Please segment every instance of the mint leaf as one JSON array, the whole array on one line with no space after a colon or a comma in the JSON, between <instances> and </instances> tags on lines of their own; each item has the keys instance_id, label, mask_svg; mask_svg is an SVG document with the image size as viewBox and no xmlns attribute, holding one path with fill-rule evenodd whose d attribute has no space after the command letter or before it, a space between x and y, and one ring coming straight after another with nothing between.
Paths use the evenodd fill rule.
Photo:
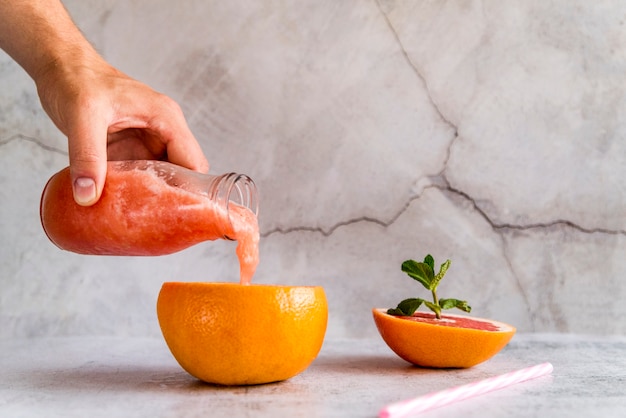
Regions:
<instances>
[{"instance_id":1,"label":"mint leaf","mask_svg":"<svg viewBox=\"0 0 626 418\"><path fill-rule=\"evenodd\" d=\"M471 308L466 301L459 300L455 299L440 299L439 304L442 309L449 309L456 308L462 310L466 312L471 312Z\"/></svg>"},{"instance_id":2,"label":"mint leaf","mask_svg":"<svg viewBox=\"0 0 626 418\"><path fill-rule=\"evenodd\" d=\"M437 287L439 283L446 273L450 265L450 260L446 260L446 262L445 262L441 265L440 270L435 276L432 283L432 287L431 290L436 290Z\"/></svg>"},{"instance_id":3,"label":"mint leaf","mask_svg":"<svg viewBox=\"0 0 626 418\"><path fill-rule=\"evenodd\" d=\"M439 299L437 295L437 288L450 266L451 260L446 260L440 267L439 272L435 274L434 269L435 263L432 256L429 254L425 257L423 262L418 262L414 260L407 260L402 263L401 270L420 283L432 293L432 302L417 298L406 299L399 303L396 308L387 310L387 314L401 316L411 316L423 303L436 314L436 318L441 319L441 310L456 308L469 313L471 308L466 301L455 299Z\"/></svg>"},{"instance_id":4,"label":"mint leaf","mask_svg":"<svg viewBox=\"0 0 626 418\"><path fill-rule=\"evenodd\" d=\"M388 309L387 313L392 315L399 316L411 316L421 305L424 301L419 298L412 298L401 301L395 309Z\"/></svg>"},{"instance_id":5,"label":"mint leaf","mask_svg":"<svg viewBox=\"0 0 626 418\"><path fill-rule=\"evenodd\" d=\"M412 278L418 281L428 290L432 290L432 283L434 279L434 273L432 268L429 264L425 263L421 263L414 260L408 260L403 262L401 267L402 271L408 274Z\"/></svg>"},{"instance_id":6,"label":"mint leaf","mask_svg":"<svg viewBox=\"0 0 626 418\"><path fill-rule=\"evenodd\" d=\"M434 259L429 253L424 259L424 263L430 266L431 269L434 273Z\"/></svg>"}]
</instances>

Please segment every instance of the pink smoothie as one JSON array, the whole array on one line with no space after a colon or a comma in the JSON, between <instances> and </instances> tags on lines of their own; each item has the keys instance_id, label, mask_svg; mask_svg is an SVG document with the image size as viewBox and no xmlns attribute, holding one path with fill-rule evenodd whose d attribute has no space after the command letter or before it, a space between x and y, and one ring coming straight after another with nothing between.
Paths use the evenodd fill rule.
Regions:
<instances>
[{"instance_id":1,"label":"pink smoothie","mask_svg":"<svg viewBox=\"0 0 626 418\"><path fill-rule=\"evenodd\" d=\"M40 208L43 227L51 241L63 249L81 254L131 256L154 256L174 253L204 241L228 238L238 241L237 252L240 263L240 282L246 284L252 279L258 263L258 251L259 233L256 215L247 208L229 202L229 211L205 196L173 186L149 169L136 169L121 171L112 170L110 162L106 183L100 200L92 207L84 207L74 203L68 167L50 178L43 195Z\"/></svg>"}]
</instances>

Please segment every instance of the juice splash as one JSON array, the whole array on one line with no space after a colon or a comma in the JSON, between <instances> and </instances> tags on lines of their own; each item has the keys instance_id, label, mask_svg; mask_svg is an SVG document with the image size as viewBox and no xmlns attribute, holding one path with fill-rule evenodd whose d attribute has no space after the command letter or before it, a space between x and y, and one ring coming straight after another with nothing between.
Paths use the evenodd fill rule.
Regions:
<instances>
[{"instance_id":1,"label":"juice splash","mask_svg":"<svg viewBox=\"0 0 626 418\"><path fill-rule=\"evenodd\" d=\"M236 252L240 266L240 283L245 285L250 284L259 262L259 255L258 246L260 237L257 219L256 215L247 208L235 204L231 204L230 209L230 220L233 230L232 238L238 242Z\"/></svg>"},{"instance_id":2,"label":"juice splash","mask_svg":"<svg viewBox=\"0 0 626 418\"><path fill-rule=\"evenodd\" d=\"M220 239L230 239L238 241L237 253L240 264L240 283L249 284L258 264L258 251L259 233L256 215L250 209L232 202L226 203L211 199L202 182L207 176L166 163L156 161L147 163L138 168L127 162L109 162L105 186L100 199L95 205L86 208L77 204L73 200L69 168L64 169L52 177L47 184L42 197L40 212L43 227L50 240L62 249L81 254L127 256L154 256L174 253L204 241Z\"/></svg>"}]
</instances>

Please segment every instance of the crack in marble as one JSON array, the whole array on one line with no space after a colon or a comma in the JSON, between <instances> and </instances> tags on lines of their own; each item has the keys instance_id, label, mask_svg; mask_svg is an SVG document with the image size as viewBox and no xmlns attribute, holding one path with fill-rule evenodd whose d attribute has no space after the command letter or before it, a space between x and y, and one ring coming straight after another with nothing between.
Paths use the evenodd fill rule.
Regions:
<instances>
[{"instance_id":1,"label":"crack in marble","mask_svg":"<svg viewBox=\"0 0 626 418\"><path fill-rule=\"evenodd\" d=\"M418 67L412 60L402 42L398 33L387 14L384 10L379 0L375 0L375 3L387 26L394 38L406 62L409 66L411 70L420 81L423 86L429 101L438 115L444 123L451 127L453 131L452 138L446 148L446 155L442 164L442 169L439 174L444 173L451 155L451 150L455 142L459 137L458 127L450 120L446 117L433 97L428 83L425 77L420 71Z\"/></svg>"},{"instance_id":2,"label":"crack in marble","mask_svg":"<svg viewBox=\"0 0 626 418\"><path fill-rule=\"evenodd\" d=\"M432 96L429 86L426 79L417 66L411 59L389 17L383 9L380 0L375 0L375 4L385 21L387 26L393 35L406 61L412 70L422 83L428 95L429 100L440 117L447 125L454 129L454 136L447 148L447 154L444 160L442 169L439 174L446 186L436 186L440 188L459 195L470 201L475 209L486 221L495 230L520 230L543 229L561 225L569 227L583 233L591 234L596 233L611 235L626 235L626 230L612 230L604 228L586 228L571 221L564 219L558 219L550 222L519 225L508 223L495 223L479 206L473 198L464 192L451 186L444 174L447 169L447 164L450 157L452 147L459 136L458 127L445 116ZM375 219L375 222L387 226L386 224ZM355 222L343 222L342 225ZM404 210L409 206L406 204ZM398 215L394 218L396 219L401 215ZM411 201L416 199L411 197ZM364 220L367 218L360 218Z\"/></svg>"},{"instance_id":3,"label":"crack in marble","mask_svg":"<svg viewBox=\"0 0 626 418\"><path fill-rule=\"evenodd\" d=\"M261 237L267 237L276 234L286 235L291 233L302 232L307 232L318 233L325 237L329 237L338 229L342 227L360 223L371 223L376 224L384 228L388 227L395 223L404 213L410 206L413 201L420 198L421 194L417 194L410 197L401 209L393 216L389 220L385 221L374 217L364 216L339 222L329 228L325 229L321 227L316 227L298 226L285 228L279 227L274 228L260 234ZM434 186L426 186L426 188L432 187Z\"/></svg>"},{"instance_id":4,"label":"crack in marble","mask_svg":"<svg viewBox=\"0 0 626 418\"><path fill-rule=\"evenodd\" d=\"M445 159L441 172L435 176L427 176L432 183L422 189L436 188L460 196L469 201L474 209L490 226L494 230L514 230L523 231L537 229L545 229L558 226L565 226L586 234L626 235L626 230L615 230L604 228L587 228L566 219L557 219L552 221L526 224L498 223L494 222L489 216L468 193L451 186L444 173L447 167L447 160L452 143L448 148L448 155ZM315 232L327 237L331 235L339 228L363 222L377 224L385 228L389 227L399 219L415 200L421 198L421 192L409 197L401 209L387 221L368 216L363 216L339 222L328 228L317 227L297 226L285 228L278 227L262 233L261 236L268 236L278 233L283 235L296 232ZM33 143L45 150L63 155L69 155L66 151L47 145L37 138L18 133L0 140L0 148L14 141L21 140Z\"/></svg>"},{"instance_id":5,"label":"crack in marble","mask_svg":"<svg viewBox=\"0 0 626 418\"><path fill-rule=\"evenodd\" d=\"M626 237L626 230L613 230L605 228L587 228L577 224L575 222L565 219L558 219L551 221L525 224L499 223L494 222L489 216L478 204L475 199L465 192L451 186L443 174L442 178L446 186L439 188L458 195L469 201L475 209L495 231L502 230L513 230L524 231L536 229L548 229L552 227L563 226L573 229L586 234L625 235Z\"/></svg>"},{"instance_id":6,"label":"crack in marble","mask_svg":"<svg viewBox=\"0 0 626 418\"><path fill-rule=\"evenodd\" d=\"M515 272L511 261L506 250L506 241L503 235L499 233L492 220L488 217L486 213L480 209L474 199L462 191L453 189L450 184L445 175L451 155L451 151L454 144L459 138L459 131L457 126L445 116L433 97L426 79L424 75L420 72L417 66L411 59L388 15L383 9L379 0L375 0L378 8L402 53L406 61L413 72L423 85L431 104L441 119L454 130L453 137L446 148L446 155L442 163L442 167L437 176L427 176L434 187L451 192L455 192L470 201L476 211L478 211L490 226L499 236L502 243L502 256L507 264L517 287L521 294L528 311L531 316L531 323L534 329L534 320L529 298L522 282ZM406 204L402 212L408 208Z\"/></svg>"},{"instance_id":7,"label":"crack in marble","mask_svg":"<svg viewBox=\"0 0 626 418\"><path fill-rule=\"evenodd\" d=\"M430 178L436 183L440 179L438 184L432 184L424 187L423 191L430 189L438 189L442 191L457 195L470 202L472 207L487 223L496 232L507 230L516 230L521 231L539 229L546 229L558 226L568 227L582 233L589 234L626 235L626 230L612 230L604 228L585 228L571 221L560 219L549 222L520 225L505 223L500 224L493 221L483 209L476 203L475 199L464 192L449 185L447 180L444 175L440 175ZM276 234L286 235L291 233L304 232L309 232L318 233L325 237L329 237L338 229L342 227L362 223L371 223L379 225L384 228L391 226L403 215L413 202L421 198L422 192L409 197L400 210L393 215L389 220L384 220L368 216L362 216L338 222L328 228L307 226L279 227L274 228L262 233L261 236L266 237Z\"/></svg>"},{"instance_id":8,"label":"crack in marble","mask_svg":"<svg viewBox=\"0 0 626 418\"><path fill-rule=\"evenodd\" d=\"M325 237L330 237L338 228L365 222L376 224L386 228L395 223L408 209L412 203L420 198L426 189L435 189L462 197L471 204L473 210L477 212L500 238L502 242L502 256L507 266L520 293L528 312L532 331L536 331L537 321L537 316L523 282L516 272L512 261L509 256L505 236L506 230L526 230L545 229L558 226L568 227L585 234L597 234L626 235L626 231L620 230L615 231L602 228L585 228L568 220L557 220L549 222L524 225L518 225L506 223L499 224L493 221L469 194L453 187L449 183L444 174L430 177L431 184L424 187L421 192L409 197L403 206L396 214L386 221L373 217L363 216L339 222L329 228L299 226L286 228L275 228L261 234L261 237L267 237L276 234L286 235L291 233L306 232L319 233Z\"/></svg>"},{"instance_id":9,"label":"crack in marble","mask_svg":"<svg viewBox=\"0 0 626 418\"><path fill-rule=\"evenodd\" d=\"M429 86L424 75L421 72L418 67L413 61L406 50L397 31L388 16L383 9L379 0L375 0L376 6L383 17L401 52L405 60L412 71L422 83L427 94L428 99L439 116L444 122L454 130L454 138L458 138L458 131L457 126L444 115L439 106L433 97Z\"/></svg>"},{"instance_id":10,"label":"crack in marble","mask_svg":"<svg viewBox=\"0 0 626 418\"><path fill-rule=\"evenodd\" d=\"M57 153L61 155L67 156L68 155L67 151L66 151L47 145L37 138L28 136L20 133L16 133L4 139L0 139L0 147L8 144L14 141L20 140L30 142L43 149L52 152Z\"/></svg>"},{"instance_id":11,"label":"crack in marble","mask_svg":"<svg viewBox=\"0 0 626 418\"><path fill-rule=\"evenodd\" d=\"M626 230L613 230L602 228L586 228L566 219L558 219L550 222L519 225L508 223L495 223L469 194L451 186L445 175L452 148L455 142L459 138L458 127L444 115L432 95L426 80L415 63L411 59L389 17L385 12L379 0L375 0L376 5L387 25L410 68L423 85L433 107L443 121L454 130L453 137L446 149L446 155L442 164L442 168L438 175L429 177L436 183L438 178L440 182L424 188L434 187L460 196L470 202L473 207L494 231L544 229L557 226L565 226L583 233L591 234L598 233L612 235L626 235ZM297 232L312 232L319 233L326 237L332 235L334 231L341 227L364 222L377 224L385 228L393 224L407 210L411 203L420 198L420 193L409 197L403 206L390 220L386 221L372 217L364 216L339 222L329 228L300 226L284 228L275 228L261 234L261 236L266 237L277 233L286 234ZM511 265L506 254L507 262Z\"/></svg>"},{"instance_id":12,"label":"crack in marble","mask_svg":"<svg viewBox=\"0 0 626 418\"><path fill-rule=\"evenodd\" d=\"M493 221L478 205L475 199L470 196L466 193L452 187L443 171L435 178L430 178L430 181L438 182L440 184L438 188L444 192L454 193L466 200L470 202L474 210L477 211L499 238L501 243L501 255L505 262L513 278L515 284L522 297L529 317L533 332L536 328L536 314L534 309L532 309L532 304L523 282L516 272L512 261L509 256L508 246L504 234L498 229Z\"/></svg>"},{"instance_id":13,"label":"crack in marble","mask_svg":"<svg viewBox=\"0 0 626 418\"><path fill-rule=\"evenodd\" d=\"M521 295L524 302L529 319L530 320L531 332L536 332L537 328L537 314L536 309L533 309L530 298L522 281L516 272L514 265L509 256L508 244L507 241L502 234L499 234L502 242L502 254L505 262L514 279L517 288Z\"/></svg>"},{"instance_id":14,"label":"crack in marble","mask_svg":"<svg viewBox=\"0 0 626 418\"><path fill-rule=\"evenodd\" d=\"M514 265L509 257L504 232L512 230L522 230L543 229L560 226L565 226L586 234L598 233L612 235L626 235L626 231L622 230L615 231L603 228L587 228L565 219L558 219L551 222L522 225L517 225L509 223L495 223L470 195L459 189L452 187L445 175L453 146L459 138L459 131L457 126L445 116L433 96L425 77L410 57L388 15L383 9L380 0L375 0L376 5L386 24L392 34L406 61L414 73L423 85L429 100L435 110L443 121L454 130L454 135L446 149L446 155L442 164L442 168L437 176L428 178L432 181L437 178L444 183L434 186L444 191L454 193L470 202L476 212L490 225L491 229L499 235L502 242L502 255L505 260L525 303L530 316L531 325L535 330L536 318L522 281L515 272ZM410 203L420 196L411 198L407 205L405 205L401 212L405 211ZM401 213L393 218L398 219ZM346 221L340 225L347 225Z\"/></svg>"}]
</instances>

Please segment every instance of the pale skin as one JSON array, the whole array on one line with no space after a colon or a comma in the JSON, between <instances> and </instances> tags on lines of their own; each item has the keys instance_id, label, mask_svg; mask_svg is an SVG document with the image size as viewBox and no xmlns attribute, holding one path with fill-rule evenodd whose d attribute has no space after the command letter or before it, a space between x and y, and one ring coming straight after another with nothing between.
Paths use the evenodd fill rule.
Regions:
<instances>
[{"instance_id":1,"label":"pale skin","mask_svg":"<svg viewBox=\"0 0 626 418\"><path fill-rule=\"evenodd\" d=\"M75 25L60 0L0 0L0 47L14 59L34 80L43 107L58 129L67 136L70 169L76 203L85 206L93 205L100 197L105 181L108 160L141 159L162 159L201 172L208 172L209 166L200 146L192 133L178 104L168 97L129 77L107 63L90 44Z\"/></svg>"}]
</instances>

